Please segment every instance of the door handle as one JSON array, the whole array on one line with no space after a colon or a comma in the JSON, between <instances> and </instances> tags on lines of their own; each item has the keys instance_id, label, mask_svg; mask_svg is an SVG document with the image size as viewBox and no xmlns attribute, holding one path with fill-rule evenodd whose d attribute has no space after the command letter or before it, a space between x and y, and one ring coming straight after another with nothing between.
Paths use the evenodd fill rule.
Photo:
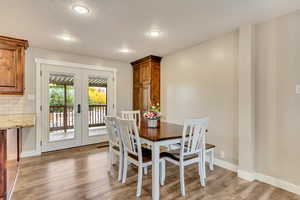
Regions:
<instances>
[{"instance_id":1,"label":"door handle","mask_svg":"<svg viewBox=\"0 0 300 200\"><path fill-rule=\"evenodd\" d=\"M77 113L81 113L81 105L79 103L77 106Z\"/></svg>"}]
</instances>

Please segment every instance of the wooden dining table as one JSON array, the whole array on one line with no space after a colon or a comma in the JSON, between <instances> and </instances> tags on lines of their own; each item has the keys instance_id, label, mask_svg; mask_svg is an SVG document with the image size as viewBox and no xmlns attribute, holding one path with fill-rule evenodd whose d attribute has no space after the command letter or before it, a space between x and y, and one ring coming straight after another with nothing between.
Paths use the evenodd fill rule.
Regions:
<instances>
[{"instance_id":1,"label":"wooden dining table","mask_svg":"<svg viewBox=\"0 0 300 200\"><path fill-rule=\"evenodd\" d=\"M160 187L159 176L160 151L160 147L162 146L166 146L179 143L181 142L183 130L183 126L181 125L174 124L165 122L158 122L158 127L156 128L148 128L147 125L146 121L142 121L141 124L140 133L141 143L145 143L150 145L152 150L152 199L154 200L158 200L160 197Z\"/></svg>"}]
</instances>

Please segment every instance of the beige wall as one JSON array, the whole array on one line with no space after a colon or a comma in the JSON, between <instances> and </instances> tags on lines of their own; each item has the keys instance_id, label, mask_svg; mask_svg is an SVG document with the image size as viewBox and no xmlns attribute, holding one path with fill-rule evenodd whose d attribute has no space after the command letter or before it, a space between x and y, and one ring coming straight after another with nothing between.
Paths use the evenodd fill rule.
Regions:
<instances>
[{"instance_id":1,"label":"beige wall","mask_svg":"<svg viewBox=\"0 0 300 200\"><path fill-rule=\"evenodd\" d=\"M238 156L238 123L237 118L238 112L238 90L237 67L238 39L238 32L232 32L213 40L205 42L196 46L162 58L161 71L161 93L162 113L167 121L178 123L182 124L184 119L189 118L198 118L208 116L210 117L210 121L208 138L208 142L218 145L216 155L220 159L220 149L225 152L224 160L237 164Z\"/></svg>"},{"instance_id":2,"label":"beige wall","mask_svg":"<svg viewBox=\"0 0 300 200\"><path fill-rule=\"evenodd\" d=\"M254 43L255 34L254 29L254 25L244 25L239 28L238 43L238 97L238 137L239 139L238 144L239 148L238 167L238 176L252 181L252 178L246 178L249 176L245 174L256 172L255 171L255 83L255 68L254 49L255 41Z\"/></svg>"},{"instance_id":3,"label":"beige wall","mask_svg":"<svg viewBox=\"0 0 300 200\"><path fill-rule=\"evenodd\" d=\"M255 108L255 140L254 144L255 172L277 178L300 186L300 161L299 157L300 153L300 94L296 94L296 85L300 83L300 11L285 16L274 19L268 22L260 24L254 26L254 34L255 98L254 104ZM237 64L239 47L237 31L220 37L216 39L204 42L194 47L186 49L163 58L162 63L162 89L161 93L162 99L162 110L165 120L181 124L185 118L191 118L207 116L211 118L208 137L209 142L217 145L217 158L220 158L220 150L224 150L225 154L224 160L234 164L238 164L238 90L238 72Z\"/></svg>"},{"instance_id":4,"label":"beige wall","mask_svg":"<svg viewBox=\"0 0 300 200\"><path fill-rule=\"evenodd\" d=\"M48 59L78 63L96 65L115 68L118 70L117 75L117 107L118 111L125 109L132 109L132 69L129 63L125 63L92 57L70 54L66 53L43 49L35 48L29 48L26 53L25 80L25 92L24 96L0 96L0 114L30 113L35 113L35 100L29 100L27 95L31 94L35 95L35 63L34 58L41 58ZM23 151L35 151L35 131L34 127L29 129L24 129L23 140Z\"/></svg>"},{"instance_id":5,"label":"beige wall","mask_svg":"<svg viewBox=\"0 0 300 200\"><path fill-rule=\"evenodd\" d=\"M275 19L267 23L257 25L256 28L256 169L258 172L272 176L300 185L300 161L299 157L300 153L300 94L296 94L295 88L296 84L300 84L300 11Z\"/></svg>"}]
</instances>

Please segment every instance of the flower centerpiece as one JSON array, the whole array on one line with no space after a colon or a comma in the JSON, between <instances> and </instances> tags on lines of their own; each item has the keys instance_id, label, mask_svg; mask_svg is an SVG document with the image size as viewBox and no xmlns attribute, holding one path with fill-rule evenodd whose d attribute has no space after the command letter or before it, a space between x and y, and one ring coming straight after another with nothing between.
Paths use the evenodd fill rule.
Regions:
<instances>
[{"instance_id":1,"label":"flower centerpiece","mask_svg":"<svg viewBox=\"0 0 300 200\"><path fill-rule=\"evenodd\" d=\"M145 112L144 114L144 118L146 118L148 123L148 127L151 128L157 128L158 124L159 123L157 123L161 116L160 109L160 107L158 103L155 105L150 106L150 107L149 111Z\"/></svg>"}]
</instances>

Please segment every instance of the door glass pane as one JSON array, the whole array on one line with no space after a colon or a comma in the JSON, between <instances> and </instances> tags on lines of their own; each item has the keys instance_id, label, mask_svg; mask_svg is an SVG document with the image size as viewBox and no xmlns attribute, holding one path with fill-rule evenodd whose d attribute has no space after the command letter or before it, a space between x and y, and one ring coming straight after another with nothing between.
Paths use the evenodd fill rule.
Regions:
<instances>
[{"instance_id":1,"label":"door glass pane","mask_svg":"<svg viewBox=\"0 0 300 200\"><path fill-rule=\"evenodd\" d=\"M88 104L89 108L88 109L88 128L89 126L88 136L95 136L101 134L102 131L105 126L105 117L107 113L107 79L96 77L89 77L88 82Z\"/></svg>"},{"instance_id":2,"label":"door glass pane","mask_svg":"<svg viewBox=\"0 0 300 200\"><path fill-rule=\"evenodd\" d=\"M64 140L68 139L72 139L75 137L74 130L74 109L75 111L74 104L75 95L74 88L74 77L72 76L60 74L50 74L49 79L49 87L48 85L49 91L49 136L48 138L49 142Z\"/></svg>"}]
</instances>

